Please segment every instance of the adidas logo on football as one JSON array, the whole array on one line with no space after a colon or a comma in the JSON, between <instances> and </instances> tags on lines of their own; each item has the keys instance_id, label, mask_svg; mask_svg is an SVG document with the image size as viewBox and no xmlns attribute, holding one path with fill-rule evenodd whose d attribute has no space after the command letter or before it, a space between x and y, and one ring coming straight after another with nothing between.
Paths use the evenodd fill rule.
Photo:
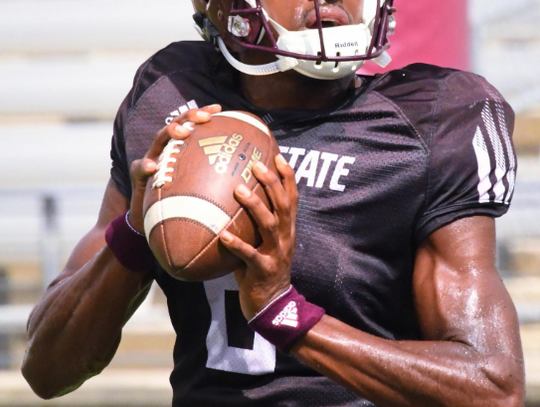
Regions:
<instances>
[{"instance_id":1,"label":"adidas logo on football","mask_svg":"<svg viewBox=\"0 0 540 407\"><path fill-rule=\"evenodd\" d=\"M225 136L208 137L208 138L199 140L199 146L203 147L205 155L207 155L209 160L210 165L213 165L217 173L221 174L225 173L233 155L236 151L244 136L236 133L229 137Z\"/></svg>"},{"instance_id":2,"label":"adidas logo on football","mask_svg":"<svg viewBox=\"0 0 540 407\"><path fill-rule=\"evenodd\" d=\"M196 100L189 100L186 105L181 105L183 106L178 107L178 109L170 113L165 122L167 125L171 123L174 119L184 113L190 109L195 109L199 107L195 101Z\"/></svg>"},{"instance_id":3,"label":"adidas logo on football","mask_svg":"<svg viewBox=\"0 0 540 407\"><path fill-rule=\"evenodd\" d=\"M274 319L271 323L276 326L286 325L294 328L298 327L298 312L297 305L295 301L290 301L285 307Z\"/></svg>"}]
</instances>

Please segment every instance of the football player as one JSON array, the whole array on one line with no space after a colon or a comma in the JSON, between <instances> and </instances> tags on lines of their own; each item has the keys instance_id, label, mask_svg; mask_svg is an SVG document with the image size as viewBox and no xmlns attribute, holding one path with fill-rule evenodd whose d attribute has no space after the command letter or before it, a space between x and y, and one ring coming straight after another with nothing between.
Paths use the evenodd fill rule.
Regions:
<instances>
[{"instance_id":1,"label":"football player","mask_svg":"<svg viewBox=\"0 0 540 407\"><path fill-rule=\"evenodd\" d=\"M114 124L111 177L96 226L79 242L61 275L52 283L28 320L29 343L22 371L36 393L45 399L68 393L105 368L117 349L123 326L143 299L154 279L167 295L171 319L177 333L171 382L174 393L173 406L269 406L522 406L524 395L523 359L515 310L495 267L495 218L507 212L514 191L516 162L511 139L513 111L497 91L482 78L469 73L420 64L372 77L354 74L366 59L384 65L389 62L387 36L394 29L393 0L193 0L199 29L207 42L175 42L148 59L136 73L133 87L120 108ZM156 171L156 159L169 139L187 139L193 123L204 123L222 108L250 111L266 121L280 145L276 174L259 163L253 170L274 206L271 213L248 188L236 187L235 197L253 214L264 241L255 249L228 232L219 235L223 244L246 263L233 275L199 283L174 280L155 263L143 234L142 199L147 178Z\"/></svg>"}]
</instances>

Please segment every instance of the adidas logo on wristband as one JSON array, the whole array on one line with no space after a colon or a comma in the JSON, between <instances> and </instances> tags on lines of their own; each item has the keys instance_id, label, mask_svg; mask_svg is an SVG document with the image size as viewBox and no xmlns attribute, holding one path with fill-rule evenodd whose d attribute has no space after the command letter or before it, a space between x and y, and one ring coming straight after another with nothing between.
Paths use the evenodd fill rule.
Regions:
<instances>
[{"instance_id":1,"label":"adidas logo on wristband","mask_svg":"<svg viewBox=\"0 0 540 407\"><path fill-rule=\"evenodd\" d=\"M292 284L287 291L283 293L271 302L248 322L248 326L284 353L288 353L295 342L304 335L322 318L325 313L324 309L314 304L307 302L305 298L295 290Z\"/></svg>"},{"instance_id":2,"label":"adidas logo on wristband","mask_svg":"<svg viewBox=\"0 0 540 407\"><path fill-rule=\"evenodd\" d=\"M272 324L276 326L286 325L294 328L298 327L298 312L297 305L295 301L290 301L280 313L273 319Z\"/></svg>"}]
</instances>

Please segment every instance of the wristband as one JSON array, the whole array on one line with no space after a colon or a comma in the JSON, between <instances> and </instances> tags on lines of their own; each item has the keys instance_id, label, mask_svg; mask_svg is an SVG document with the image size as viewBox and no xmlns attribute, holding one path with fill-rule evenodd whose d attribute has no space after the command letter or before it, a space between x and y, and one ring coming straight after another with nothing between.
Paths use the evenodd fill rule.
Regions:
<instances>
[{"instance_id":1,"label":"wristband","mask_svg":"<svg viewBox=\"0 0 540 407\"><path fill-rule=\"evenodd\" d=\"M248 326L278 348L282 353L288 353L294 343L309 331L322 317L325 313L324 309L314 304L307 302L304 296L298 293L295 288L291 285L287 291L275 299L249 321Z\"/></svg>"},{"instance_id":2,"label":"wristband","mask_svg":"<svg viewBox=\"0 0 540 407\"><path fill-rule=\"evenodd\" d=\"M108 226L105 233L105 239L108 246L121 264L128 269L137 272L145 272L152 268L155 263L155 259L151 251L147 241L145 235L135 230L128 220L129 211L123 214L111 222Z\"/></svg>"}]
</instances>

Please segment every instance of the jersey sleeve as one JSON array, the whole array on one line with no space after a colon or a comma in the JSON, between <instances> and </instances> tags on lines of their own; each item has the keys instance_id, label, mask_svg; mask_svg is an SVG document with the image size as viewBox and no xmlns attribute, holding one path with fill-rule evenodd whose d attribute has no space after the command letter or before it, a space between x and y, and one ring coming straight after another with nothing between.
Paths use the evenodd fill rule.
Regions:
<instances>
[{"instance_id":1,"label":"jersey sleeve","mask_svg":"<svg viewBox=\"0 0 540 407\"><path fill-rule=\"evenodd\" d=\"M517 164L512 139L512 134L514 123L514 111L499 93L483 78L469 73L455 72L447 78L439 90L437 101L432 111L430 136L426 140L429 152L428 188L423 209L416 224L415 237L416 242L420 243L435 230L460 218L479 215L498 217L506 213L513 195Z\"/></svg>"},{"instance_id":2,"label":"jersey sleeve","mask_svg":"<svg viewBox=\"0 0 540 407\"><path fill-rule=\"evenodd\" d=\"M125 196L129 198L131 195L131 191L130 178L125 149L125 141L123 131L123 127L124 117L127 116L127 111L129 111L128 103L129 94L120 107L115 120L113 130L113 134L111 142L111 147L110 156L112 161L111 165L110 174L111 178L120 192Z\"/></svg>"},{"instance_id":3,"label":"jersey sleeve","mask_svg":"<svg viewBox=\"0 0 540 407\"><path fill-rule=\"evenodd\" d=\"M135 105L141 84L143 74L149 63L149 60L138 69L134 79L132 88L121 104L116 116L113 127L113 134L111 142L111 148L110 155L112 162L110 172L111 178L120 192L125 196L131 198L131 182L128 162L125 145L125 125L128 119L131 109Z\"/></svg>"}]
</instances>

